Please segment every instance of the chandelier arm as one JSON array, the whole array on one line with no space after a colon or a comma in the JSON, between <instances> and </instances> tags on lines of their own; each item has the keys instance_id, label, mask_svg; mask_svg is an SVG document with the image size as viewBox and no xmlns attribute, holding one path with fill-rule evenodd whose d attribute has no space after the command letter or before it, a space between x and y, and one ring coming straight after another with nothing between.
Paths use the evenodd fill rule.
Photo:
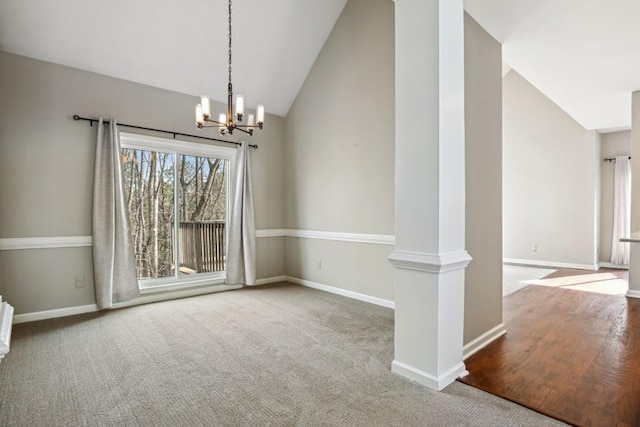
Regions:
<instances>
[{"instance_id":1,"label":"chandelier arm","mask_svg":"<svg viewBox=\"0 0 640 427\"><path fill-rule=\"evenodd\" d=\"M251 131L243 129L239 127L235 127L234 131L235 130L239 130L240 131L251 135L252 133Z\"/></svg>"},{"instance_id":2,"label":"chandelier arm","mask_svg":"<svg viewBox=\"0 0 640 427\"><path fill-rule=\"evenodd\" d=\"M215 123L221 126L227 126L227 123L224 123L208 118L204 120L206 121L205 122Z\"/></svg>"}]
</instances>

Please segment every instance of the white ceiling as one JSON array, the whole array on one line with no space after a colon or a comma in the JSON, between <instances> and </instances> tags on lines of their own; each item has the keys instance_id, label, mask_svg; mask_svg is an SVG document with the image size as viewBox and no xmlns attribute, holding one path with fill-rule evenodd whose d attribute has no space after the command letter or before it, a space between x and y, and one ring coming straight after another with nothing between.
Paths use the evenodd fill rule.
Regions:
<instances>
[{"instance_id":1,"label":"white ceiling","mask_svg":"<svg viewBox=\"0 0 640 427\"><path fill-rule=\"evenodd\" d=\"M207 95L226 103L227 57L227 4L225 0L113 0L106 2L95 0L0 0L0 49L19 54L192 95ZM465 0L465 9L503 45L504 70L514 69L588 129L608 130L631 128L631 92L640 88L640 0ZM245 103L251 108L262 102L269 113L285 116L347 0L235 0L233 7L233 79L235 94L245 94Z\"/></svg>"},{"instance_id":2,"label":"white ceiling","mask_svg":"<svg viewBox=\"0 0 640 427\"><path fill-rule=\"evenodd\" d=\"M465 0L465 9L489 32L503 44L503 59L506 65L519 73L587 129L605 131L631 128L631 92L640 90L640 0Z\"/></svg>"},{"instance_id":3,"label":"white ceiling","mask_svg":"<svg viewBox=\"0 0 640 427\"><path fill-rule=\"evenodd\" d=\"M227 76L227 27L228 9L226 0L109 0L0 0L0 50L35 58L192 95L196 97L205 94L226 104ZM235 0L233 4L233 75L234 93L245 95L245 105L252 108L263 102L267 112L283 116L287 113L325 41L344 7L346 0Z\"/></svg>"}]
</instances>

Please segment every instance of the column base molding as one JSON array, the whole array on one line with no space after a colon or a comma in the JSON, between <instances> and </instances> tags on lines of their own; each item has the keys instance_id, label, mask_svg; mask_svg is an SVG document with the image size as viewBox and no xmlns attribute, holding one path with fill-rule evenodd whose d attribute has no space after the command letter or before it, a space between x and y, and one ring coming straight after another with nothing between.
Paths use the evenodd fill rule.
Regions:
<instances>
[{"instance_id":1,"label":"column base molding","mask_svg":"<svg viewBox=\"0 0 640 427\"><path fill-rule=\"evenodd\" d=\"M389 255L388 260L392 263L394 267L404 269L422 271L437 274L453 271L466 268L472 258L465 250L457 252L443 253L434 254L430 253L395 250Z\"/></svg>"},{"instance_id":2,"label":"column base molding","mask_svg":"<svg viewBox=\"0 0 640 427\"><path fill-rule=\"evenodd\" d=\"M406 364L397 360L393 360L391 368L392 372L416 382L433 390L440 391L457 379L468 374L464 363L460 362L444 373L437 377L433 375Z\"/></svg>"},{"instance_id":3,"label":"column base molding","mask_svg":"<svg viewBox=\"0 0 640 427\"><path fill-rule=\"evenodd\" d=\"M640 291L634 290L628 290L626 294L627 297L634 298L640 298Z\"/></svg>"}]
</instances>

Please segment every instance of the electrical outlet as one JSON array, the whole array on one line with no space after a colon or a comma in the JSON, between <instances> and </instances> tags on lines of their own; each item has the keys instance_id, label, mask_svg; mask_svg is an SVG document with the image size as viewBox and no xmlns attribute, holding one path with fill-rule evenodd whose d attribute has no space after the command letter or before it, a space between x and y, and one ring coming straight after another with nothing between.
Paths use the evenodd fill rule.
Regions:
<instances>
[{"instance_id":1,"label":"electrical outlet","mask_svg":"<svg viewBox=\"0 0 640 427\"><path fill-rule=\"evenodd\" d=\"M531 251L533 252L537 252L538 248L537 244L533 244L531 247Z\"/></svg>"},{"instance_id":2,"label":"electrical outlet","mask_svg":"<svg viewBox=\"0 0 640 427\"><path fill-rule=\"evenodd\" d=\"M75 277L75 287L78 288L84 288L85 286L85 276L81 275Z\"/></svg>"},{"instance_id":3,"label":"electrical outlet","mask_svg":"<svg viewBox=\"0 0 640 427\"><path fill-rule=\"evenodd\" d=\"M316 268L319 270L323 269L322 268L322 261L319 260L316 265Z\"/></svg>"}]
</instances>

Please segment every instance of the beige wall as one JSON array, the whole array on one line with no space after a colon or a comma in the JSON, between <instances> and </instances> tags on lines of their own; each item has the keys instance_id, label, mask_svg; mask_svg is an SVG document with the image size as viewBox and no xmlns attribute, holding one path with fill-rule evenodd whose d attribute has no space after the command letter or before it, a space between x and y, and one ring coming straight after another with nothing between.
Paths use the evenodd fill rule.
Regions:
<instances>
[{"instance_id":1,"label":"beige wall","mask_svg":"<svg viewBox=\"0 0 640 427\"><path fill-rule=\"evenodd\" d=\"M601 163L601 206L600 229L600 249L599 262L610 263L611 259L613 224L614 190L614 178L615 162L602 162ZM622 131L602 134L602 158L609 158L619 156L629 156L631 153L631 131Z\"/></svg>"},{"instance_id":2,"label":"beige wall","mask_svg":"<svg viewBox=\"0 0 640 427\"><path fill-rule=\"evenodd\" d=\"M469 342L502 323L502 73L501 44L494 39L469 16L465 14L465 136L466 163L465 188L466 197L465 240L466 251L474 258L465 271L465 308L464 343Z\"/></svg>"},{"instance_id":3,"label":"beige wall","mask_svg":"<svg viewBox=\"0 0 640 427\"><path fill-rule=\"evenodd\" d=\"M90 220L96 126L72 120L73 113L88 117L115 117L120 122L193 134L198 132L193 124L193 107L198 99L194 97L6 53L0 52L0 172L0 238L91 236ZM91 248L0 251L0 294L14 305L17 314L95 303L92 279ZM251 139L261 147L251 152L256 208L256 225L258 229L284 228L283 165L284 118L268 115L265 129ZM284 238L265 238L258 242L258 278L284 274ZM76 275L86 275L86 288L75 289L74 279ZM201 134L215 137L214 131L208 130Z\"/></svg>"},{"instance_id":4,"label":"beige wall","mask_svg":"<svg viewBox=\"0 0 640 427\"><path fill-rule=\"evenodd\" d=\"M505 258L543 263L547 262L589 267L597 266L597 249L599 237L599 192L600 154L599 133L586 130L515 71L511 71L503 78L503 237ZM537 251L532 251L532 245L537 245Z\"/></svg>"},{"instance_id":5,"label":"beige wall","mask_svg":"<svg viewBox=\"0 0 640 427\"><path fill-rule=\"evenodd\" d=\"M394 230L394 9L392 0L349 0L312 68L286 119L285 178L285 215L287 228L320 231L392 235ZM392 269L386 258L393 247L330 241L319 242L311 239L287 238L287 273L301 279L311 280L380 298L392 299ZM350 262L337 262L336 255L346 250ZM314 267L318 261L323 263L321 272ZM364 273L363 270L376 271L375 275Z\"/></svg>"}]
</instances>

